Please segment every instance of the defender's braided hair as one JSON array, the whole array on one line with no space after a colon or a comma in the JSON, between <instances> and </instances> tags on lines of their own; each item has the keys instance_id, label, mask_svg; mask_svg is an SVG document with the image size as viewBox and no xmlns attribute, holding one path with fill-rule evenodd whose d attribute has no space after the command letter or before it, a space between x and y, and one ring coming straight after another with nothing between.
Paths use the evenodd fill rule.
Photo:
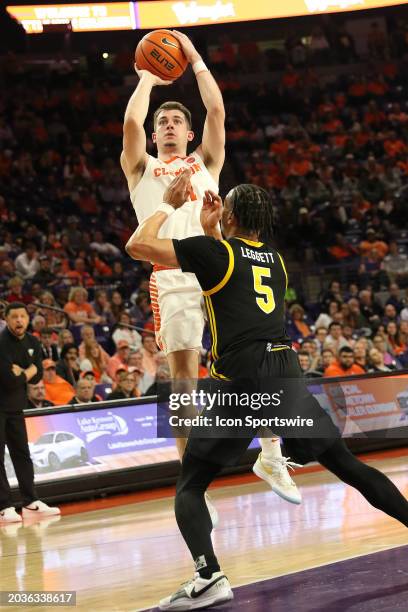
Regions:
<instances>
[{"instance_id":1,"label":"defender's braided hair","mask_svg":"<svg viewBox=\"0 0 408 612\"><path fill-rule=\"evenodd\" d=\"M275 221L272 203L268 193L265 189L253 184L240 184L231 190L228 195L230 199L232 207L232 211L237 220L240 227L244 230L257 233L263 241L267 242L271 240L273 236L275 227Z\"/></svg>"}]
</instances>

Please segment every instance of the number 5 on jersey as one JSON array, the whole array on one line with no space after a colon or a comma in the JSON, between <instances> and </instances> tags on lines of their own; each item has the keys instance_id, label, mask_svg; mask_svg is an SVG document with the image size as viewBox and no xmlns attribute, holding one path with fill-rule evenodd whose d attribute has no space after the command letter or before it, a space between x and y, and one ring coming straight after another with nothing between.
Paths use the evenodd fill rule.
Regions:
<instances>
[{"instance_id":1,"label":"number 5 on jersey","mask_svg":"<svg viewBox=\"0 0 408 612\"><path fill-rule=\"evenodd\" d=\"M271 287L267 285L262 284L263 278L271 278L271 272L270 268L268 268L257 266L252 266L253 275L254 281L254 288L255 292L264 297L257 297L256 302L260 309L267 314L272 313L275 308L275 301L273 291Z\"/></svg>"}]
</instances>

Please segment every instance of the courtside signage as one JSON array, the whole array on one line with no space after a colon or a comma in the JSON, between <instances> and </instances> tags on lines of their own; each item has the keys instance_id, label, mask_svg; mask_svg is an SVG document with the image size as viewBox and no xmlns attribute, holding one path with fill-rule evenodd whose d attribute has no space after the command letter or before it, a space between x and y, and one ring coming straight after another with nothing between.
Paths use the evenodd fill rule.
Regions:
<instances>
[{"instance_id":1,"label":"courtside signage","mask_svg":"<svg viewBox=\"0 0 408 612\"><path fill-rule=\"evenodd\" d=\"M75 32L167 28L186 26L193 26L289 17L306 15L360 10L406 4L406 0L288 0L282 4L268 0L196 0L192 1L171 0L141 2L123 2L84 4L28 5L11 5L7 7L8 12L22 24L28 34L42 33L44 25L70 24Z\"/></svg>"}]
</instances>

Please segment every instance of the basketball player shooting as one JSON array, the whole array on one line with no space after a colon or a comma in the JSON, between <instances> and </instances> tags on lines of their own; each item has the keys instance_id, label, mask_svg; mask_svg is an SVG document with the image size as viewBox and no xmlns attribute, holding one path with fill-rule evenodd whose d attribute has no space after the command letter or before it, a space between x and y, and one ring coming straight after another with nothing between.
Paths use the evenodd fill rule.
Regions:
<instances>
[{"instance_id":1,"label":"basketball player shooting","mask_svg":"<svg viewBox=\"0 0 408 612\"><path fill-rule=\"evenodd\" d=\"M160 230L159 238L182 239L204 234L199 218L206 189L218 192L218 183L225 156L225 113L222 95L216 82L189 38L180 32L172 31L171 35L178 41L195 74L201 98L206 109L206 115L201 144L188 156L187 147L194 138L190 111L179 102L169 101L162 104L153 115L154 130L152 139L157 148L157 158L146 153L146 136L144 125L148 113L151 92L154 86L167 86L172 83L144 70L135 68L140 80L128 103L124 120L123 151L121 155L121 164L127 180L132 203L141 229L148 218L160 209L165 190L174 178L187 168L191 171L191 186L187 202L165 221ZM150 281L150 288L157 344L166 354L172 379L181 383L198 378L199 357L205 320L201 308L201 289L195 274L185 274L177 267L154 265ZM279 439L272 437L261 439L262 451L254 467L254 472L268 483L274 492L292 503L300 503L301 495L288 473L289 461L281 455ZM175 438L180 459L184 453L187 438ZM160 41L163 46L173 41L165 33ZM213 238L222 239L219 229L214 229Z\"/></svg>"}]
</instances>

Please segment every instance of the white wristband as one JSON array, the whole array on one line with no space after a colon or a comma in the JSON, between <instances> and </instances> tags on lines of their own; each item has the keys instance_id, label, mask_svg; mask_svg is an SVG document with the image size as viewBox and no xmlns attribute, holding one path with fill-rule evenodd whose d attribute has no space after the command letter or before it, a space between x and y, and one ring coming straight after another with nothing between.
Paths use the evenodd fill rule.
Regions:
<instances>
[{"instance_id":1,"label":"white wristband","mask_svg":"<svg viewBox=\"0 0 408 612\"><path fill-rule=\"evenodd\" d=\"M210 71L209 70L203 60L200 60L192 64L192 68L196 76L197 76L198 73L206 71Z\"/></svg>"},{"instance_id":2,"label":"white wristband","mask_svg":"<svg viewBox=\"0 0 408 612\"><path fill-rule=\"evenodd\" d=\"M175 212L175 209L169 204L164 202L160 204L156 210L156 212L163 212L167 214L169 216Z\"/></svg>"}]
</instances>

